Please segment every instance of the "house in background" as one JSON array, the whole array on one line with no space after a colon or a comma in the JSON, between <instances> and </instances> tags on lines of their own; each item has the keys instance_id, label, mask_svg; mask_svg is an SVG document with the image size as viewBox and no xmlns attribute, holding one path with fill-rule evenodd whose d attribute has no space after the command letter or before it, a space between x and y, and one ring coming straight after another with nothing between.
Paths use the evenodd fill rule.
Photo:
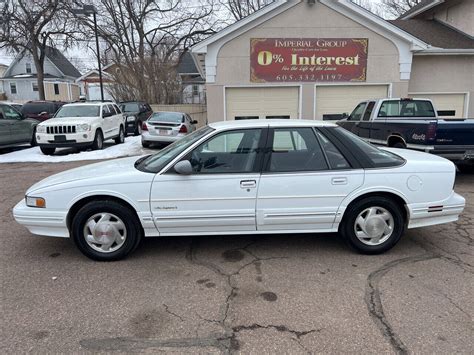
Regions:
<instances>
[{"instance_id":1,"label":"house in background","mask_svg":"<svg viewBox=\"0 0 474 355\"><path fill-rule=\"evenodd\" d=\"M97 70L91 70L77 79L76 78L76 83L79 85L81 94L85 96L87 100L100 100L101 98L100 88L99 71ZM117 65L113 63L107 65L102 68L102 78L104 93L104 100L113 100L111 87L114 85L113 72L115 70L117 70Z\"/></svg>"},{"instance_id":2,"label":"house in background","mask_svg":"<svg viewBox=\"0 0 474 355\"><path fill-rule=\"evenodd\" d=\"M79 87L74 81L81 76L79 72L69 60L58 50L47 46L44 64L44 79L45 99L53 101L76 101L79 97ZM39 99L36 68L32 56L28 53L19 54L6 70L3 76L0 80L8 100L19 102L23 102Z\"/></svg>"},{"instance_id":3,"label":"house in background","mask_svg":"<svg viewBox=\"0 0 474 355\"><path fill-rule=\"evenodd\" d=\"M177 70L181 81L182 87L182 103L187 104L206 104L205 85L205 81L200 74L195 64L194 60L192 56L189 52L184 52L180 59Z\"/></svg>"},{"instance_id":4,"label":"house in background","mask_svg":"<svg viewBox=\"0 0 474 355\"><path fill-rule=\"evenodd\" d=\"M4 74L8 67L9 66L1 63L0 64L0 78L2 78Z\"/></svg>"}]
</instances>

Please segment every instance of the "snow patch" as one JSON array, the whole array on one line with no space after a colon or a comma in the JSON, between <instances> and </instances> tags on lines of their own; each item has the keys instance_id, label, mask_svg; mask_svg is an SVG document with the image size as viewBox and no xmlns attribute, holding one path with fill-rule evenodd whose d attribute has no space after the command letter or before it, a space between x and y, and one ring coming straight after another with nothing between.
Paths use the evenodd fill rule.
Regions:
<instances>
[{"instance_id":1,"label":"snow patch","mask_svg":"<svg viewBox=\"0 0 474 355\"><path fill-rule=\"evenodd\" d=\"M34 147L0 155L0 163L34 162L53 163L78 161L89 160L100 160L131 156L139 156L149 154L157 151L155 151L143 148L141 144L141 136L135 137L128 137L125 139L125 143L116 145L113 141L105 142L103 150L91 151L79 151L74 148L65 148L57 149L53 156L48 156L43 154L39 147Z\"/></svg>"}]
</instances>

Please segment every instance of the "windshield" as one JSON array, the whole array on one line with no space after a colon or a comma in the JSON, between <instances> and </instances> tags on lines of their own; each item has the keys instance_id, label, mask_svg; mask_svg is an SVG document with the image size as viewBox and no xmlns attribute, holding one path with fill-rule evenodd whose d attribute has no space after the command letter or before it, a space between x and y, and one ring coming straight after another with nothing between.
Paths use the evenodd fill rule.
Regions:
<instances>
[{"instance_id":1,"label":"windshield","mask_svg":"<svg viewBox=\"0 0 474 355\"><path fill-rule=\"evenodd\" d=\"M157 173L161 170L173 159L197 141L215 129L208 126L205 126L176 141L159 152L143 160L138 162L136 168L142 171L148 172Z\"/></svg>"},{"instance_id":2,"label":"windshield","mask_svg":"<svg viewBox=\"0 0 474 355\"><path fill-rule=\"evenodd\" d=\"M365 142L363 139L341 127L335 128L338 132L346 137L355 145L366 154L376 168L383 167L390 167L403 165L406 161L404 159L392 153L378 148L369 143Z\"/></svg>"},{"instance_id":3,"label":"windshield","mask_svg":"<svg viewBox=\"0 0 474 355\"><path fill-rule=\"evenodd\" d=\"M139 112L139 107L138 103L124 103L126 104L121 104L120 107L123 112Z\"/></svg>"},{"instance_id":4,"label":"windshield","mask_svg":"<svg viewBox=\"0 0 474 355\"><path fill-rule=\"evenodd\" d=\"M181 123L183 120L183 115L182 113L168 112L157 112L152 114L152 115L149 119L150 122L164 122L177 123Z\"/></svg>"},{"instance_id":5,"label":"windshield","mask_svg":"<svg viewBox=\"0 0 474 355\"><path fill-rule=\"evenodd\" d=\"M99 111L100 105L76 105L74 106L64 106L59 110L55 116L55 118L74 117L99 117L100 109Z\"/></svg>"}]
</instances>

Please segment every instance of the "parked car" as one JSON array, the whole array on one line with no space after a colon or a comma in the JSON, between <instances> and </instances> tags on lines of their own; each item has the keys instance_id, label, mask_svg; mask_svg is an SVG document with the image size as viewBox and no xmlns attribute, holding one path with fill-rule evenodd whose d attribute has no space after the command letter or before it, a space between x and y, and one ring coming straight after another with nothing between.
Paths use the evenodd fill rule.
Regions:
<instances>
[{"instance_id":1,"label":"parked car","mask_svg":"<svg viewBox=\"0 0 474 355\"><path fill-rule=\"evenodd\" d=\"M56 101L30 101L26 103L21 107L21 113L26 117L35 119L39 121L44 121L54 116L54 115L61 106L64 105L64 102Z\"/></svg>"},{"instance_id":2,"label":"parked car","mask_svg":"<svg viewBox=\"0 0 474 355\"><path fill-rule=\"evenodd\" d=\"M338 122L339 125L372 143L392 147L414 149L442 156L456 163L460 169L471 169L474 164L474 119L452 119L448 120L440 119L431 101L426 99L381 99L379 100L370 100L359 103L351 114L345 119Z\"/></svg>"},{"instance_id":3,"label":"parked car","mask_svg":"<svg viewBox=\"0 0 474 355\"><path fill-rule=\"evenodd\" d=\"M143 123L142 128L142 146L146 148L154 143L161 144L169 144L181 138L194 131L195 131L197 122L191 118L188 114L179 112L157 112L152 114L148 120Z\"/></svg>"},{"instance_id":4,"label":"parked car","mask_svg":"<svg viewBox=\"0 0 474 355\"><path fill-rule=\"evenodd\" d=\"M18 111L21 112L22 104L14 102L4 101L0 101L0 104L3 104L8 105L12 107Z\"/></svg>"},{"instance_id":5,"label":"parked car","mask_svg":"<svg viewBox=\"0 0 474 355\"><path fill-rule=\"evenodd\" d=\"M142 124L149 118L153 111L149 104L145 102L139 101L130 101L126 102L122 102L119 104L122 111L126 117L126 135L131 134L136 136L141 134L142 130Z\"/></svg>"},{"instance_id":6,"label":"parked car","mask_svg":"<svg viewBox=\"0 0 474 355\"><path fill-rule=\"evenodd\" d=\"M37 127L36 141L44 154L49 155L54 154L56 148L65 147L92 148L94 150L98 150L102 149L104 140L114 139L117 144L123 143L125 138L124 117L119 108L116 104L104 102L79 103L67 104L61 107L52 119L41 123Z\"/></svg>"},{"instance_id":7,"label":"parked car","mask_svg":"<svg viewBox=\"0 0 474 355\"><path fill-rule=\"evenodd\" d=\"M35 131L39 121L32 119L25 118L24 116L10 105L0 103L0 148L22 144L30 144L33 146L36 144L35 139Z\"/></svg>"},{"instance_id":8,"label":"parked car","mask_svg":"<svg viewBox=\"0 0 474 355\"><path fill-rule=\"evenodd\" d=\"M142 237L196 235L340 232L350 245L360 252L370 254L382 253L393 247L401 238L404 230L456 221L464 209L465 199L453 191L456 174L454 164L442 157L409 150L388 148L380 149L365 142L351 133L331 123L299 120L251 120L214 123L197 130L153 155L120 159L81 167L54 175L32 186L26 193L26 197L14 207L13 214L17 222L27 227L34 234L59 237L72 237L79 249L90 258L97 260L116 260L125 257L137 247Z\"/></svg>"}]
</instances>

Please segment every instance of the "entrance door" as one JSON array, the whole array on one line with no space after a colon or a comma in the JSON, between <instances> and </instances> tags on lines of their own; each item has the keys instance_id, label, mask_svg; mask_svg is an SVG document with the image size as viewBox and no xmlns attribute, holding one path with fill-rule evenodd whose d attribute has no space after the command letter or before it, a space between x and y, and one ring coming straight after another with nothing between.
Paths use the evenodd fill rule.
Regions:
<instances>
[{"instance_id":1,"label":"entrance door","mask_svg":"<svg viewBox=\"0 0 474 355\"><path fill-rule=\"evenodd\" d=\"M202 234L225 233L236 231L256 231L255 214L256 196L260 179L261 160L262 156L259 149L266 137L267 129L241 129L219 133L197 147L182 160L189 160L192 166L192 175L178 175L173 168L161 175L157 175L153 183L151 193L151 208L155 224L161 235L186 234Z\"/></svg>"}]
</instances>

